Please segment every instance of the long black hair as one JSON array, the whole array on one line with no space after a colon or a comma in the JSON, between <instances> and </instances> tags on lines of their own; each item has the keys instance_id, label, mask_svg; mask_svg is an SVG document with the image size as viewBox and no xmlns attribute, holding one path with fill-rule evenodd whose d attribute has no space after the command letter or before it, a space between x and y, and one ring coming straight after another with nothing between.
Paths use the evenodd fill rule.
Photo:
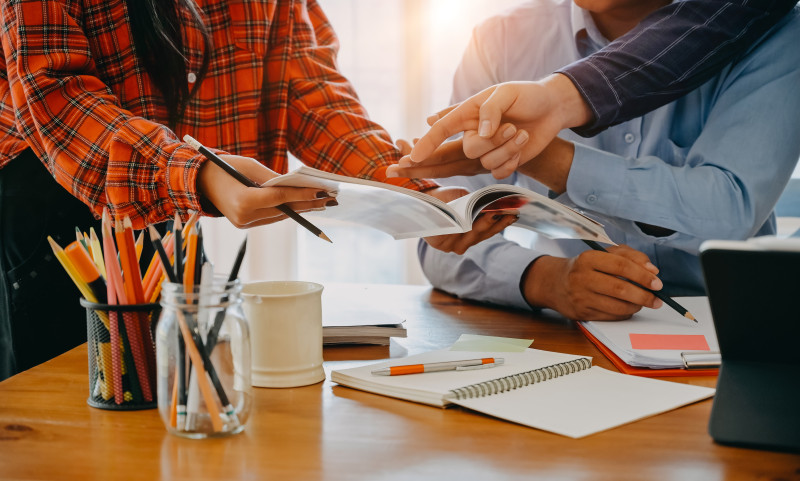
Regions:
<instances>
[{"instance_id":1,"label":"long black hair","mask_svg":"<svg viewBox=\"0 0 800 481\"><path fill-rule=\"evenodd\" d=\"M169 125L172 129L182 116L189 100L195 93L207 72L210 56L211 41L209 32L192 0L126 0L127 8L131 23L131 30L138 59L142 62L149 76L164 98L169 117ZM183 12L188 13L191 22L195 23L203 35L205 47L202 67L190 92L188 85L186 59L183 49L183 41L181 25L181 18Z\"/></svg>"}]
</instances>

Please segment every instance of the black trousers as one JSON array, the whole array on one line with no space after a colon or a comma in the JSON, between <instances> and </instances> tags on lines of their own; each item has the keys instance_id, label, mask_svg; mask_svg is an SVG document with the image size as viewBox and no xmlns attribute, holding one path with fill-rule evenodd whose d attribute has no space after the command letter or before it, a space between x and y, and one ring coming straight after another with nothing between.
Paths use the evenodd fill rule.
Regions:
<instances>
[{"instance_id":1,"label":"black trousers","mask_svg":"<svg viewBox=\"0 0 800 481\"><path fill-rule=\"evenodd\" d=\"M29 149L0 170L0 380L50 359L86 341L86 312L79 302L81 295L53 254L47 239L48 234L63 248L76 239L75 228L88 233L91 226L101 236L100 222L94 218L89 208L56 182L38 158Z\"/></svg>"}]
</instances>

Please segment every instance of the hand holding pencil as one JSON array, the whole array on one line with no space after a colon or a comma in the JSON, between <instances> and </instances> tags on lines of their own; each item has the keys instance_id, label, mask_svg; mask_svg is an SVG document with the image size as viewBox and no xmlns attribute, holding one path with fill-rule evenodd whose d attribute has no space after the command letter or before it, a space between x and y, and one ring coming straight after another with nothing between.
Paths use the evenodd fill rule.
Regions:
<instances>
[{"instance_id":1,"label":"hand holding pencil","mask_svg":"<svg viewBox=\"0 0 800 481\"><path fill-rule=\"evenodd\" d=\"M533 306L550 308L573 320L621 320L629 318L643 307L658 308L663 303L654 292L661 290L662 283L656 275L657 271L645 254L625 246L613 246L606 251L590 250L571 258L542 256L534 261L523 278L522 289L526 300Z\"/></svg>"},{"instance_id":2,"label":"hand holding pencil","mask_svg":"<svg viewBox=\"0 0 800 481\"><path fill-rule=\"evenodd\" d=\"M331 242L329 238L318 228L297 213L323 209L327 206L333 206L337 203L327 192L309 188L283 187L260 187L264 183L278 174L251 158L232 155L219 156L211 151L187 134L183 140L204 155L209 161L204 163L200 170L197 183L202 194L230 221L239 228L246 228L273 223L290 217L318 237Z\"/></svg>"}]
</instances>

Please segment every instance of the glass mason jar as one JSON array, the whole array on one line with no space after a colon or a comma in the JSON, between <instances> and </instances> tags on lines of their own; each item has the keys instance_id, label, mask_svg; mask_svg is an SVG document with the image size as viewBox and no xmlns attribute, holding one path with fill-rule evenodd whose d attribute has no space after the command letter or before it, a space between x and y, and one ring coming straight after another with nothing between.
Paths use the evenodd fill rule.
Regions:
<instances>
[{"instance_id":1,"label":"glass mason jar","mask_svg":"<svg viewBox=\"0 0 800 481\"><path fill-rule=\"evenodd\" d=\"M195 287L187 292L182 284L164 282L161 295L162 309L156 331L157 395L159 412L169 432L189 438L201 438L234 434L242 431L248 418L252 402L250 337L249 328L241 307L241 283L237 280L229 282L223 277L215 277L212 283Z\"/></svg>"}]
</instances>

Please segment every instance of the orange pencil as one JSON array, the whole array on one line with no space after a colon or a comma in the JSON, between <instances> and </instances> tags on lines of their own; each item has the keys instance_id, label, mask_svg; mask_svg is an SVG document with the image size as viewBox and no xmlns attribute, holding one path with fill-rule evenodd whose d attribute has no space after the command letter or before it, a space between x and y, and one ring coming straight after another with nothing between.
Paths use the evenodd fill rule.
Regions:
<instances>
[{"instance_id":1,"label":"orange pencil","mask_svg":"<svg viewBox=\"0 0 800 481\"><path fill-rule=\"evenodd\" d=\"M119 333L119 324L118 313L114 311L109 311L110 324L109 328L111 341L112 381L115 403L119 405L124 401L124 395L122 383L122 370L121 345ZM101 234L102 232L105 249L99 249L99 241L93 229L91 232L92 242L101 255L101 261L103 265L110 264L109 268L111 269L116 265L116 274L121 276L119 272L119 265L114 254L114 259L109 258L110 254L116 250L113 247L113 240L108 236L106 232L109 220L109 216L107 208L103 210ZM111 276L107 270L106 275L107 303L112 305L117 303L117 295L114 283L115 276ZM107 246L110 240L111 246Z\"/></svg>"},{"instance_id":2,"label":"orange pencil","mask_svg":"<svg viewBox=\"0 0 800 481\"><path fill-rule=\"evenodd\" d=\"M147 371L143 369L142 360L145 354L135 321L129 313L123 315L123 323L119 325L117 313L113 313L112 319L116 319L118 329L111 332L119 333L125 354L124 358L128 368L128 373L131 380L131 391L134 402L140 402L143 396L139 375L145 375ZM103 214L102 233L106 268L108 276L109 285L113 287L113 291L119 304L128 304L127 294L125 289L120 265L118 261L117 251L114 241L110 216L106 208ZM115 348L112 352L112 363L114 358L114 352L117 352L121 375L123 363L119 358L120 344L114 344Z\"/></svg>"},{"instance_id":3,"label":"orange pencil","mask_svg":"<svg viewBox=\"0 0 800 481\"><path fill-rule=\"evenodd\" d=\"M162 269L159 277L153 284L149 298L149 302L153 303L157 301L160 295L164 280L167 278L167 274L162 266ZM170 261L173 257L174 245L174 238L169 232L163 241L165 244L165 251Z\"/></svg>"},{"instance_id":4,"label":"orange pencil","mask_svg":"<svg viewBox=\"0 0 800 481\"><path fill-rule=\"evenodd\" d=\"M221 431L224 426L220 415L222 408L214 394L201 356L192 336L183 313L179 308L176 312L178 319L178 324L188 353L197 375L198 384L210 416L211 423L215 431Z\"/></svg>"},{"instance_id":5,"label":"orange pencil","mask_svg":"<svg viewBox=\"0 0 800 481\"><path fill-rule=\"evenodd\" d=\"M159 258L157 253L154 253L151 265L145 277L145 297L146 301L151 303L154 302L153 296L157 288L157 285L163 282L164 274L164 268ZM168 243L171 238L171 233L168 232L160 242L161 242L167 252L168 256L171 255L172 249L168 247Z\"/></svg>"},{"instance_id":6,"label":"orange pencil","mask_svg":"<svg viewBox=\"0 0 800 481\"><path fill-rule=\"evenodd\" d=\"M126 287L133 295L129 297L129 302L139 304L144 303L144 293L142 282L141 271L138 264L136 253L135 243L132 225L130 218L126 216L122 222L117 220L117 230L116 235L119 248L120 259L123 269L123 278L126 283Z\"/></svg>"},{"instance_id":7,"label":"orange pencil","mask_svg":"<svg viewBox=\"0 0 800 481\"><path fill-rule=\"evenodd\" d=\"M187 294L193 291L195 280L195 264L197 260L197 230L192 226L187 233L186 237L187 239L186 259L183 276L184 289Z\"/></svg>"},{"instance_id":8,"label":"orange pencil","mask_svg":"<svg viewBox=\"0 0 800 481\"><path fill-rule=\"evenodd\" d=\"M118 219L116 220L115 231L122 269L124 290L129 304L140 304L144 302L144 295L139 267L136 259L132 227L130 219L126 217L127 225ZM150 373L154 371L154 361L151 361L153 348L151 342L144 342L145 339L149 339L149 328L139 315L135 315L139 323L130 322L130 326L126 317L126 326L128 335L135 353L140 355L136 360L136 367L145 400L149 402L154 398L150 383Z\"/></svg>"}]
</instances>

